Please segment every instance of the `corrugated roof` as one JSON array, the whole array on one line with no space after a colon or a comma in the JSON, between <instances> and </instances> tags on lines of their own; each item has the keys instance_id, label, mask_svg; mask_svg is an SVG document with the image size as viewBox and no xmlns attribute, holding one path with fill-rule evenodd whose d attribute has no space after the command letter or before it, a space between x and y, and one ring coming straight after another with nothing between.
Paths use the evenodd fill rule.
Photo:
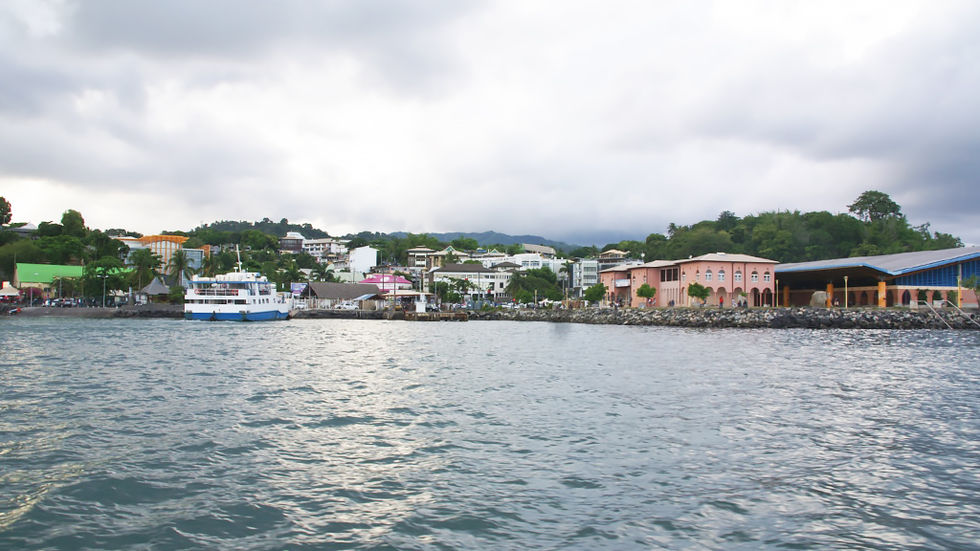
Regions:
<instances>
[{"instance_id":1,"label":"corrugated roof","mask_svg":"<svg viewBox=\"0 0 980 551\"><path fill-rule=\"evenodd\" d=\"M18 281L22 283L52 283L55 277L78 278L82 277L84 268L80 266L54 265L46 264L17 263L16 268Z\"/></svg>"},{"instance_id":2,"label":"corrugated roof","mask_svg":"<svg viewBox=\"0 0 980 551\"><path fill-rule=\"evenodd\" d=\"M496 271L485 267L481 264L448 264L444 266L432 271L442 273L494 273Z\"/></svg>"},{"instance_id":3,"label":"corrugated roof","mask_svg":"<svg viewBox=\"0 0 980 551\"><path fill-rule=\"evenodd\" d=\"M326 299L355 300L363 300L365 295L370 296L378 295L380 291L376 285L370 284L358 284L327 282L310 282L309 286L313 293L319 298Z\"/></svg>"},{"instance_id":4,"label":"corrugated roof","mask_svg":"<svg viewBox=\"0 0 980 551\"><path fill-rule=\"evenodd\" d=\"M795 272L829 270L835 269L865 267L895 276L922 270L946 264L980 258L980 247L963 247L957 248L928 251L923 251L872 256L841 258L807 262L779 264L775 267L775 272Z\"/></svg>"}]
</instances>

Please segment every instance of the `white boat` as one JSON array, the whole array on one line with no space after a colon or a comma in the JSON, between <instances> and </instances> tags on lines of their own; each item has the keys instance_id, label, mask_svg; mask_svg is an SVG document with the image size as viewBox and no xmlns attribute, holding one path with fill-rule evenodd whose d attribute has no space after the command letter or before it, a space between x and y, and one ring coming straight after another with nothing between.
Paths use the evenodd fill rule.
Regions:
<instances>
[{"instance_id":1,"label":"white boat","mask_svg":"<svg viewBox=\"0 0 980 551\"><path fill-rule=\"evenodd\" d=\"M236 271L219 275L212 278L193 276L186 291L184 305L185 320L207 320L258 321L284 319L289 318L289 301L276 293L275 284L259 273L243 271Z\"/></svg>"}]
</instances>

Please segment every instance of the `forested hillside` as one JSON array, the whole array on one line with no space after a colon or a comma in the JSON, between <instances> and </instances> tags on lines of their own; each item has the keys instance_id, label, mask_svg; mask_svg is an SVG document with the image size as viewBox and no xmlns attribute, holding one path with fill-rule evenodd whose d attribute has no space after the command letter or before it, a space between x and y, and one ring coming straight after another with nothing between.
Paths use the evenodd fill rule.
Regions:
<instances>
[{"instance_id":1,"label":"forested hillside","mask_svg":"<svg viewBox=\"0 0 980 551\"><path fill-rule=\"evenodd\" d=\"M608 244L602 250L614 248L627 251L635 258L658 259L675 259L721 251L748 254L785 262L797 262L840 257L861 256L950 248L962 246L961 240L953 235L931 231L929 223L912 227L899 207L887 194L869 190L848 206L849 214L833 214L825 211L809 212L792 211L768 212L740 217L729 211L722 212L715 220L705 220L689 226L670 224L665 234L652 233L643 241L626 241ZM574 251L575 255L586 256L593 252L587 248Z\"/></svg>"}]
</instances>

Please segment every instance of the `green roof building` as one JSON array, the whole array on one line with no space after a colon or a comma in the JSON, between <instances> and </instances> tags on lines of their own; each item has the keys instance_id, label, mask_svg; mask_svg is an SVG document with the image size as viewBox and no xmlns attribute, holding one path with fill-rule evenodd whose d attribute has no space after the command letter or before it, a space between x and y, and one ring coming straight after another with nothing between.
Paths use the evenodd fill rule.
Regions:
<instances>
[{"instance_id":1,"label":"green roof building","mask_svg":"<svg viewBox=\"0 0 980 551\"><path fill-rule=\"evenodd\" d=\"M30 287L42 289L45 293L50 292L53 283L56 278L82 278L84 268L80 266L56 265L46 264L17 263L14 276L13 285L20 289Z\"/></svg>"}]
</instances>

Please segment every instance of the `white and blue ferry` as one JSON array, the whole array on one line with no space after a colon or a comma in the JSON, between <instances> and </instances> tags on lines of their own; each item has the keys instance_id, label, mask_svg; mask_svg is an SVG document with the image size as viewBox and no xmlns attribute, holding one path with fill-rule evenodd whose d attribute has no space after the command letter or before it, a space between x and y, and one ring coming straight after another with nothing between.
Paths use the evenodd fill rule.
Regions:
<instances>
[{"instance_id":1,"label":"white and blue ferry","mask_svg":"<svg viewBox=\"0 0 980 551\"><path fill-rule=\"evenodd\" d=\"M290 311L287 299L278 295L275 289L275 284L257 272L235 271L229 273L219 274L212 278L206 278L196 275L190 280L185 296L184 307L185 319L191 320L232 321L258 321L288 319Z\"/></svg>"}]
</instances>

